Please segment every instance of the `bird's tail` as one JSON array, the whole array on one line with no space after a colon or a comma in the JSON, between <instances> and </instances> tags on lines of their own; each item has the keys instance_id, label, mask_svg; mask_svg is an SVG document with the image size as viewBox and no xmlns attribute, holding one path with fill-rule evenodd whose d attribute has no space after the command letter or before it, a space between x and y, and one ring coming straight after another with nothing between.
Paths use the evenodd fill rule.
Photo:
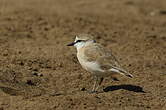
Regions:
<instances>
[{"instance_id":1,"label":"bird's tail","mask_svg":"<svg viewBox=\"0 0 166 110\"><path fill-rule=\"evenodd\" d=\"M133 78L133 75L123 69L115 67L113 68L110 69L110 70L121 74L128 77Z\"/></svg>"}]
</instances>

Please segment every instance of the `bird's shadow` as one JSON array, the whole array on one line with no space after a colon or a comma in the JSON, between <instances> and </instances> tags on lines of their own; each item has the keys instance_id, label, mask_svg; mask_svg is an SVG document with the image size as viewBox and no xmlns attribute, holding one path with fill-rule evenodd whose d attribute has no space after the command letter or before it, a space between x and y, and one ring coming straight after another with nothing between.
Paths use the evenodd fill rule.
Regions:
<instances>
[{"instance_id":1,"label":"bird's shadow","mask_svg":"<svg viewBox=\"0 0 166 110\"><path fill-rule=\"evenodd\" d=\"M142 87L128 84L124 85L119 85L109 86L103 89L105 93L106 92L113 91L122 89L135 92L141 93L145 93L145 92Z\"/></svg>"}]
</instances>

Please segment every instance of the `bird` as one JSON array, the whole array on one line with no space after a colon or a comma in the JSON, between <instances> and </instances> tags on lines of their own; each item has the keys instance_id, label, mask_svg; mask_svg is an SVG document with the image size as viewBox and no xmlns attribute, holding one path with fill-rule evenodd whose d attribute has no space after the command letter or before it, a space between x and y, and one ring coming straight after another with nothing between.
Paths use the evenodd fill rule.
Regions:
<instances>
[{"instance_id":1,"label":"bird","mask_svg":"<svg viewBox=\"0 0 166 110\"><path fill-rule=\"evenodd\" d=\"M77 58L82 67L83 68L87 71L90 72L94 79L94 84L92 88L91 93L96 93L99 87L102 83L105 77L113 76L117 74L120 74L131 78L134 76L131 74L123 68L122 67L119 62L109 49L104 48L101 44L97 43L94 39L94 36L93 36L89 34L79 34L75 36L75 41L67 45L68 46L72 46L76 47L77 53Z\"/></svg>"}]
</instances>

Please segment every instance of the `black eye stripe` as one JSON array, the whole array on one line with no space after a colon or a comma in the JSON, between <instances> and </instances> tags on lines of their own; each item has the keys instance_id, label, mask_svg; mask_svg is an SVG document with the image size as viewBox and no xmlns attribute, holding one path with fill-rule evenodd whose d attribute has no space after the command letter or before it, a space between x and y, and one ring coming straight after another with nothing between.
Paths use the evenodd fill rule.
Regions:
<instances>
[{"instance_id":1,"label":"black eye stripe","mask_svg":"<svg viewBox=\"0 0 166 110\"><path fill-rule=\"evenodd\" d=\"M75 42L80 42L84 40L78 40Z\"/></svg>"}]
</instances>

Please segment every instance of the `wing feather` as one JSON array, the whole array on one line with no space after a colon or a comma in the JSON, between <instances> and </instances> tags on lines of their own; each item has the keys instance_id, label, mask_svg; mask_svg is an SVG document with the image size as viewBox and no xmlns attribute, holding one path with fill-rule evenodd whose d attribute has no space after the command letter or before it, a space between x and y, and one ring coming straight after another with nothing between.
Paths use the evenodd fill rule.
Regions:
<instances>
[{"instance_id":1,"label":"wing feather","mask_svg":"<svg viewBox=\"0 0 166 110\"><path fill-rule=\"evenodd\" d=\"M116 58L115 57L111 52L105 49L104 48L104 47L99 44L95 43L94 44L86 46L84 49L84 55L86 56L84 56L88 62L99 62L97 63L101 66L99 67L106 72L116 72L129 77L133 77L132 74L131 74L122 68L120 64Z\"/></svg>"},{"instance_id":2,"label":"wing feather","mask_svg":"<svg viewBox=\"0 0 166 110\"><path fill-rule=\"evenodd\" d=\"M99 44L95 43L95 44L87 46L88 47L85 47L84 53L86 57L87 61L97 61L99 64L101 68L101 69L106 70L108 70L114 67L120 67L119 63L115 57L116 56L113 56L111 52L105 49L104 48L104 47Z\"/></svg>"}]
</instances>

